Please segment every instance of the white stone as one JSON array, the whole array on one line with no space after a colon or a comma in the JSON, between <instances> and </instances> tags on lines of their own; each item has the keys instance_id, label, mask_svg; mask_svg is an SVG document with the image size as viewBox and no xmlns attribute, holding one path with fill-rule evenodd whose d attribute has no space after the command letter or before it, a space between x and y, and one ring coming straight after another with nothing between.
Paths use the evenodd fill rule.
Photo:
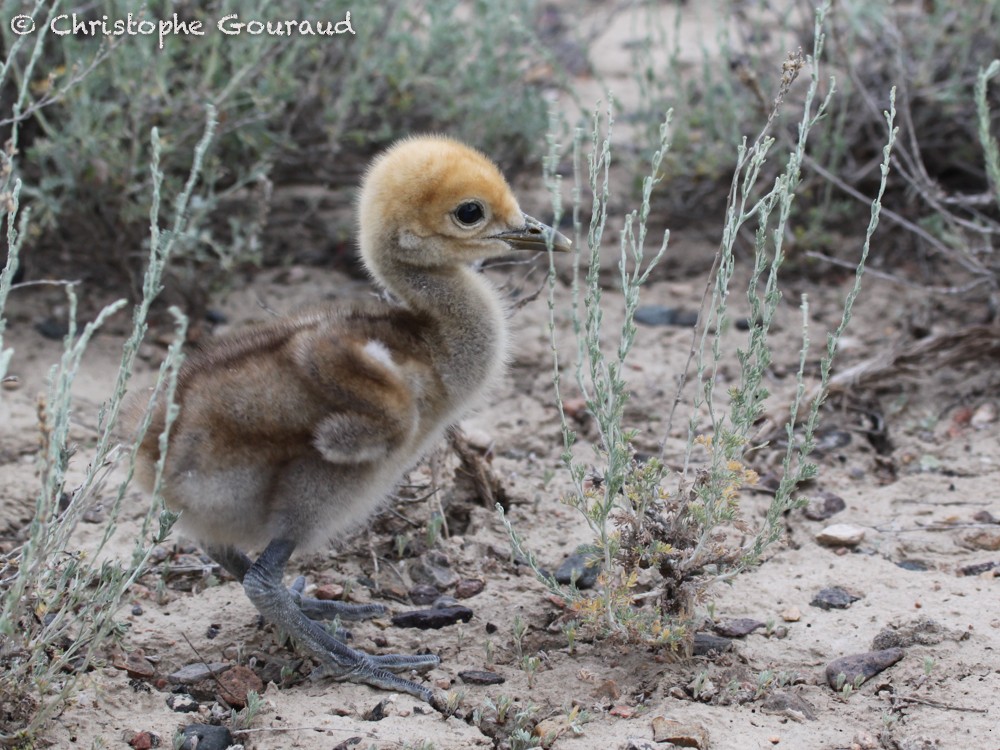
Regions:
<instances>
[{"instance_id":1,"label":"white stone","mask_svg":"<svg viewBox=\"0 0 1000 750\"><path fill-rule=\"evenodd\" d=\"M820 545L839 547L845 546L850 547L858 545L865 537L866 529L860 526L844 523L839 523L828 526L817 534L815 538Z\"/></svg>"}]
</instances>

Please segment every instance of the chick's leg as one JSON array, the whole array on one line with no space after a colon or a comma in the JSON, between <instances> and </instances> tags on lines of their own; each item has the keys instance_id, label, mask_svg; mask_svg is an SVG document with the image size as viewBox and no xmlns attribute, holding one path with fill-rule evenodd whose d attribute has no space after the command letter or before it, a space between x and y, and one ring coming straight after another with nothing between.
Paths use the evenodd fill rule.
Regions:
<instances>
[{"instance_id":1,"label":"chick's leg","mask_svg":"<svg viewBox=\"0 0 1000 750\"><path fill-rule=\"evenodd\" d=\"M245 592L266 620L279 627L303 648L319 659L328 673L336 679L362 683L383 689L408 693L434 705L433 694L429 689L395 675L393 671L431 668L439 663L438 657L431 655L371 655L351 649L331 635L303 613L291 592L284 587L282 580L284 569L294 549L294 543L283 540L273 540L246 572L243 578Z\"/></svg>"},{"instance_id":2,"label":"chick's leg","mask_svg":"<svg viewBox=\"0 0 1000 750\"><path fill-rule=\"evenodd\" d=\"M289 589L291 595L305 615L312 620L330 620L337 619L355 621L367 619L385 614L386 608L379 604L351 604L337 601L323 600L303 596L306 579L302 576L298 576ZM241 583L254 563L245 553L231 546L206 548L206 553Z\"/></svg>"}]
</instances>

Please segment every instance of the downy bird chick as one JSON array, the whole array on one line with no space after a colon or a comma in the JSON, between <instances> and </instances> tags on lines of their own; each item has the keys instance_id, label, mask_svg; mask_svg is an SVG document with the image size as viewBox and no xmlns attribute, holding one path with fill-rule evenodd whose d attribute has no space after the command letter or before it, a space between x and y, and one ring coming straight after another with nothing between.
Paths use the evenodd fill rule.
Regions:
<instances>
[{"instance_id":1,"label":"downy bird chick","mask_svg":"<svg viewBox=\"0 0 1000 750\"><path fill-rule=\"evenodd\" d=\"M162 489L169 509L182 512L178 526L239 580L260 613L315 657L334 677L408 693L431 703L432 691L393 673L438 665L436 655L371 655L349 648L314 621L321 619L361 619L383 614L383 606L321 601L302 596L301 578L288 590L281 579L293 551L341 539L373 513L402 476L440 437L446 428L481 403L503 374L508 331L501 299L492 285L468 265L517 250L569 250L570 242L558 232L523 213L499 169L480 153L444 136L403 139L374 160L365 175L358 205L360 257L374 279L400 301L398 305L373 302L303 313L225 337L188 359L180 373L176 397L180 410L170 432ZM150 488L159 454L158 437L166 421L162 404L137 450L139 478ZM244 550L262 550L255 561Z\"/></svg>"}]
</instances>

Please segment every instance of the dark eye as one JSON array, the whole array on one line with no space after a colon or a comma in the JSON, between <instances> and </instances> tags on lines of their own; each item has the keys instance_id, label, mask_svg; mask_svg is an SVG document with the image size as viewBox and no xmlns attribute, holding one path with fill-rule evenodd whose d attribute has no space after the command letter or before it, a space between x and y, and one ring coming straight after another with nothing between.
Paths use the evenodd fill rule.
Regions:
<instances>
[{"instance_id":1,"label":"dark eye","mask_svg":"<svg viewBox=\"0 0 1000 750\"><path fill-rule=\"evenodd\" d=\"M471 201L460 205L455 209L454 214L457 220L461 223L467 225L472 225L480 221L484 216L484 210L481 204Z\"/></svg>"}]
</instances>

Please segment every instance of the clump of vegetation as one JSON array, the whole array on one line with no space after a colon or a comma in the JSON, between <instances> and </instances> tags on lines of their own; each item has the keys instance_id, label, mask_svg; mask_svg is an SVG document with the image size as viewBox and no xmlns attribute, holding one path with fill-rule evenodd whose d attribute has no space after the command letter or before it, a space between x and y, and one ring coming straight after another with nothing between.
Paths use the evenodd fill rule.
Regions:
<instances>
[{"instance_id":1,"label":"clump of vegetation","mask_svg":"<svg viewBox=\"0 0 1000 750\"><path fill-rule=\"evenodd\" d=\"M839 95L828 103L823 129L818 130L803 161L797 213L789 220L788 256L800 269L854 266L839 250L845 245L842 227L863 225L872 195L882 183L880 146L886 90L897 83L897 122L904 137L897 141L882 203L882 238L888 230L903 241L886 242L869 269L908 285L920 285L933 293L989 303L990 316L1000 309L1000 260L992 240L1000 227L993 156L987 144L1000 119L1000 92L986 84L998 71L987 72L1000 54L1000 38L990 32L1000 21L1000 0L958 5L940 2L878 3L848 0L827 5L822 65L837 74ZM658 148L657 113L675 109L675 140L662 174L666 184L655 203L672 227L703 217L706 210L722 209L730 163L728 145L742 133L759 131L772 109L765 91L774 57L799 45L807 48L814 34L810 4L788 0L757 6L726 2L728 23L697 49L682 32L680 8L672 28L651 12L645 20L648 36L633 48L633 68L643 94L635 119L646 124L647 142ZM793 148L798 136L792 127L778 125L770 130L782 148ZM763 166L763 182L777 178L780 167L774 162ZM799 89L791 94L797 102L804 93ZM689 24L697 13L685 13Z\"/></svg>"},{"instance_id":2,"label":"clump of vegetation","mask_svg":"<svg viewBox=\"0 0 1000 750\"><path fill-rule=\"evenodd\" d=\"M807 301L802 300L803 334L796 393L790 407L782 477L763 521L754 528L740 511L739 491L756 482L756 475L745 463L745 454L757 447L750 439L769 395L762 378L772 359L768 336L781 297L777 281L785 259L783 244L811 132L827 111L834 90L817 102L823 41L821 11L817 16L813 53L807 61L792 55L784 65L769 126L801 68L806 65L810 78L795 145L770 188L760 184L762 168L776 142L766 129L751 143L741 142L727 203L724 229L694 347L695 385L684 470L677 476L658 458L638 462L632 442L635 435L623 424L628 388L624 373L636 332L634 317L642 285L668 247L667 233L653 256L647 259L646 241L651 199L671 138L670 114L660 129L661 140L644 181L640 208L626 216L621 236L619 269L626 313L613 350L606 351L599 272L601 242L608 216L611 113L602 138L600 119L596 118L587 165L593 203L586 243L589 267L584 281L578 281L579 257L574 267L573 323L578 345L574 367L575 381L599 430L592 465L575 458L571 449L577 437L562 407L561 369L556 341L554 312L550 318L555 384L562 417L565 458L574 489L563 501L583 514L593 533L592 553L602 561L596 594L560 587L532 564L549 586L567 600L583 622L628 641L654 642L677 647L689 643L695 607L710 587L760 563L766 550L781 537L783 513L801 502L793 497L794 489L817 473L809 458L837 344L851 316L878 217L896 131L893 92L886 115L887 140L882 159L882 181L873 202L853 286L845 301L840 325L829 335L822 358L819 391L807 397L804 376L809 345ZM723 401L715 392L722 336L729 326L728 302L733 278L736 239L743 227L754 227L754 265L746 291L751 311L747 346L739 351L740 379ZM692 468L691 453L700 447L708 459L696 472ZM507 524L516 550L531 560L512 527ZM742 543L725 533L734 528L746 538ZM558 179L549 174L554 196L558 196ZM580 147L574 148L579 176ZM635 598L641 582L643 605ZM573 211L579 231L579 205ZM550 312L555 309L550 285ZM800 421L802 434L793 434Z\"/></svg>"},{"instance_id":3,"label":"clump of vegetation","mask_svg":"<svg viewBox=\"0 0 1000 750\"><path fill-rule=\"evenodd\" d=\"M29 47L4 24L2 32L9 55L4 100L22 92L17 111L0 116L0 126L20 125L18 176L24 179L22 202L31 203L34 219L25 240L32 252L28 272L74 277L89 270L86 282L127 284L137 300L148 246L146 214L151 185L148 133L154 125L164 134L161 159L165 195L177 195L186 180L188 157L196 143L209 105L219 113L215 147L203 163L183 237L179 237L166 280L193 308L236 267L265 260L263 237L272 211L290 214L281 221L284 237L266 243L273 257L289 258L302 231L300 198L291 195L283 205L277 195L284 185L323 184L343 189L338 204L349 209L358 177L371 154L396 137L431 128L471 139L510 166L535 160L547 123L541 87L524 78L542 59L529 42L533 4L528 0L356 5L343 0L244 4L228 28L253 20L312 19L334 22L350 17L352 32L329 37L220 32L218 22L234 12L226 3L185 4L150 3L140 9L119 0L104 0L81 8L67 3L38 3L32 13L37 44ZM129 12L138 18L200 22L204 35L167 34L132 36L51 33L52 19L75 14L80 21L124 19ZM310 257L321 257L344 243L344 228L327 225L309 235L317 240ZM477 21L469 24L463 14L467 4Z\"/></svg>"}]
</instances>

